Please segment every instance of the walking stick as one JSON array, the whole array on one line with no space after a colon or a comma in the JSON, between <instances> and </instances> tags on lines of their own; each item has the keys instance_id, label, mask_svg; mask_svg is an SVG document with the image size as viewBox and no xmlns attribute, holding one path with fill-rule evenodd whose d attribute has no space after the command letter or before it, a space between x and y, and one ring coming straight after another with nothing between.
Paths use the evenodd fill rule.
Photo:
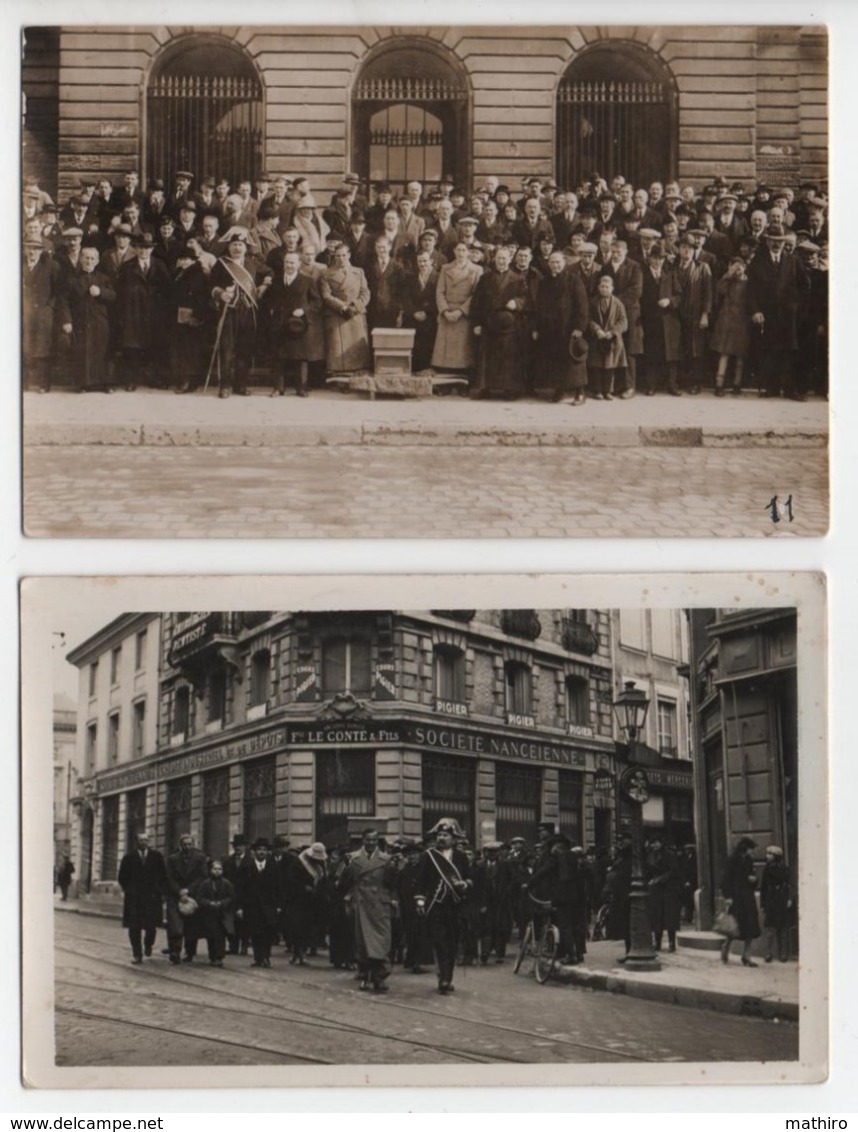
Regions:
<instances>
[{"instance_id":1,"label":"walking stick","mask_svg":"<svg viewBox=\"0 0 858 1132\"><path fill-rule=\"evenodd\" d=\"M204 385L204 393L207 389L210 381L212 371L216 357L218 360L218 381L220 384L219 346L226 315L231 304L226 303L223 307L218 324L214 346L207 373Z\"/></svg>"}]
</instances>

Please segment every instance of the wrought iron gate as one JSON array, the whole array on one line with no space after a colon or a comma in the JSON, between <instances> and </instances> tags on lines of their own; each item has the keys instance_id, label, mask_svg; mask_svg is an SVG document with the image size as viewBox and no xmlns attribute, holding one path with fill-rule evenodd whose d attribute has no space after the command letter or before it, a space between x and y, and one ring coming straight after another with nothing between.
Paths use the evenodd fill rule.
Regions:
<instances>
[{"instance_id":1,"label":"wrought iron gate","mask_svg":"<svg viewBox=\"0 0 858 1132\"><path fill-rule=\"evenodd\" d=\"M242 179L254 179L262 166L263 136L263 108L261 84L256 77L162 73L150 83L147 98L148 143L147 148L147 175L169 180L178 168L194 172L197 183L205 175L226 177L234 187Z\"/></svg>"},{"instance_id":2,"label":"wrought iron gate","mask_svg":"<svg viewBox=\"0 0 858 1132\"><path fill-rule=\"evenodd\" d=\"M559 85L557 102L558 178L563 187L574 188L592 172L598 172L608 180L619 174L636 186L647 187L654 180L664 180L672 176L672 142L673 120L672 92L667 82L649 81L564 81Z\"/></svg>"}]
</instances>

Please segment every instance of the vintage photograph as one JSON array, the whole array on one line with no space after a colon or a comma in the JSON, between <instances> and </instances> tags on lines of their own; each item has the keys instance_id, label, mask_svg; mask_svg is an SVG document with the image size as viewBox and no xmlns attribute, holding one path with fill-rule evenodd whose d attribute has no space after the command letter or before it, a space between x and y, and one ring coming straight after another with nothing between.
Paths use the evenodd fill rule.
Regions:
<instances>
[{"instance_id":1,"label":"vintage photograph","mask_svg":"<svg viewBox=\"0 0 858 1132\"><path fill-rule=\"evenodd\" d=\"M828 527L828 36L825 26L279 26L29 26L22 28L22 257L23 518L26 534L45 537L269 537L671 537L823 535Z\"/></svg>"},{"instance_id":2,"label":"vintage photograph","mask_svg":"<svg viewBox=\"0 0 858 1132\"><path fill-rule=\"evenodd\" d=\"M826 813L824 581L819 576L678 578L325 579L125 579L37 579L24 583L24 828L35 855L25 858L24 1076L38 1087L90 1087L284 1084L773 1083L823 1079L827 1054L827 868L819 815ZM477 593L508 601L510 608L410 609L414 597L472 601ZM249 595L286 606L281 612L241 609ZM214 612L191 609L192 597L233 599ZM191 1079L178 1065L218 1071ZM558 608L526 608L542 596ZM587 608L564 607L573 593Z\"/></svg>"}]
</instances>

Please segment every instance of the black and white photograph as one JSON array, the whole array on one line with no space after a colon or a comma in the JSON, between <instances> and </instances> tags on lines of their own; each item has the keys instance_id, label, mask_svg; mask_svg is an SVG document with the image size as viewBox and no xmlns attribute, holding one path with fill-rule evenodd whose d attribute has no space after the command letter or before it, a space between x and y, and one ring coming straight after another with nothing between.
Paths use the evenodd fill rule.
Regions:
<instances>
[{"instance_id":1,"label":"black and white photograph","mask_svg":"<svg viewBox=\"0 0 858 1132\"><path fill-rule=\"evenodd\" d=\"M823 536L828 528L829 263L828 34L825 24L362 26L28 24L21 28L23 527L41 538L443 537L516 538Z\"/></svg>"},{"instance_id":2,"label":"black and white photograph","mask_svg":"<svg viewBox=\"0 0 858 1132\"><path fill-rule=\"evenodd\" d=\"M29 579L23 584L24 1076L35 1087L67 1088L370 1085L795 1083L824 1080L827 1062L827 789L824 578L787 574L493 577ZM435 601L477 605L481 608L424 608ZM247 609L248 601L282 606L282 611Z\"/></svg>"}]
</instances>

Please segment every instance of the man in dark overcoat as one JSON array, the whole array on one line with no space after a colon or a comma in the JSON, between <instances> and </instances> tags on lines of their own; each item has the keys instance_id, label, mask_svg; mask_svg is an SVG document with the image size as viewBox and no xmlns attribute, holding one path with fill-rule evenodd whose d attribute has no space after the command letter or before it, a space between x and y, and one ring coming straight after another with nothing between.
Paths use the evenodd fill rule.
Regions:
<instances>
[{"instance_id":1,"label":"man in dark overcoat","mask_svg":"<svg viewBox=\"0 0 858 1132\"><path fill-rule=\"evenodd\" d=\"M530 295L526 278L510 270L510 251L505 247L499 247L495 253L494 269L483 274L478 282L471 308L471 318L474 334L481 339L480 359L477 391L481 394L499 392L509 399L514 399L523 392L525 359L523 355L522 321L527 318L530 307Z\"/></svg>"},{"instance_id":2,"label":"man in dark overcoat","mask_svg":"<svg viewBox=\"0 0 858 1132\"><path fill-rule=\"evenodd\" d=\"M374 252L366 268L365 274L370 293L370 298L367 310L367 320L371 331L376 328L396 328L401 321L402 307L403 274L392 254L392 248L388 237L383 235L376 238Z\"/></svg>"},{"instance_id":3,"label":"man in dark overcoat","mask_svg":"<svg viewBox=\"0 0 858 1132\"><path fill-rule=\"evenodd\" d=\"M652 395L666 387L668 393L678 396L678 365L681 359L681 330L678 311L681 295L676 275L667 268L665 247L659 240L652 247L642 269L642 289L640 306L644 348L642 384L645 395Z\"/></svg>"},{"instance_id":4,"label":"man in dark overcoat","mask_svg":"<svg viewBox=\"0 0 858 1132\"><path fill-rule=\"evenodd\" d=\"M766 396L779 396L783 390L793 399L806 400L805 374L796 372L795 364L798 348L798 314L800 305L808 299L810 291L809 279L799 257L785 254L786 235L782 226L772 225L765 232L765 247L754 258L748 268L748 307L751 313L751 321L757 332L753 337L756 346L755 369L760 376Z\"/></svg>"},{"instance_id":5,"label":"man in dark overcoat","mask_svg":"<svg viewBox=\"0 0 858 1132\"><path fill-rule=\"evenodd\" d=\"M480 956L482 964L486 965L492 952L495 956L495 961L498 965L504 961L513 926L513 909L512 905L514 878L509 862L500 856L501 842L494 841L484 844L484 857L475 867L474 871L480 874L481 882L478 886L482 895L480 911Z\"/></svg>"},{"instance_id":6,"label":"man in dark overcoat","mask_svg":"<svg viewBox=\"0 0 858 1132\"><path fill-rule=\"evenodd\" d=\"M201 385L207 361L207 346L209 342L209 285L202 266L187 246L179 254L172 278L170 323L171 329L170 356L172 377L177 393L193 392Z\"/></svg>"},{"instance_id":7,"label":"man in dark overcoat","mask_svg":"<svg viewBox=\"0 0 858 1132\"><path fill-rule=\"evenodd\" d=\"M459 938L460 908L473 886L469 861L465 853L453 848L454 838L462 832L454 819L441 819L431 832L435 837L435 845L424 852L419 865L418 890L415 899L417 914L426 917L429 936L435 956L439 993L447 994L453 991L454 970Z\"/></svg>"},{"instance_id":8,"label":"man in dark overcoat","mask_svg":"<svg viewBox=\"0 0 858 1132\"><path fill-rule=\"evenodd\" d=\"M144 956L150 957L155 943L157 928L163 924L162 902L167 888L167 876L164 858L160 852L150 847L148 834L144 832L137 835L135 848L122 857L118 874L118 882L123 891L123 925L127 930L132 949L132 963L141 964Z\"/></svg>"},{"instance_id":9,"label":"man in dark overcoat","mask_svg":"<svg viewBox=\"0 0 858 1132\"><path fill-rule=\"evenodd\" d=\"M247 864L249 860L246 837L240 833L236 833L231 840L232 852L223 862L224 876L232 885L235 895L234 913L239 908L240 890L239 875L241 868ZM229 954L247 955L249 940L243 919L234 917L233 931L227 934Z\"/></svg>"},{"instance_id":10,"label":"man in dark overcoat","mask_svg":"<svg viewBox=\"0 0 858 1132\"><path fill-rule=\"evenodd\" d=\"M601 273L614 279L614 295L622 304L626 313L628 328L624 335L627 362L625 384L620 396L627 399L635 395L636 389L636 357L643 353L644 347L640 305L643 282L641 266L628 256L628 246L627 241L618 239L612 243L610 259Z\"/></svg>"},{"instance_id":11,"label":"man in dark overcoat","mask_svg":"<svg viewBox=\"0 0 858 1132\"><path fill-rule=\"evenodd\" d=\"M539 866L535 868L528 882L528 890L542 893L538 898L550 900L555 909L554 916L560 936L558 961L574 964L581 960L576 941L576 927L581 917L581 887L576 856L571 851L571 841L563 834L558 833L551 838L549 851Z\"/></svg>"},{"instance_id":12,"label":"man in dark overcoat","mask_svg":"<svg viewBox=\"0 0 858 1132\"><path fill-rule=\"evenodd\" d=\"M575 361L570 352L572 338L583 340L589 319L589 306L588 297L581 276L568 270L562 252L551 252L548 261L548 274L540 281L533 323L533 335L544 378L554 389L553 401L558 401L574 390L574 404L581 404L584 400L583 390L587 380L586 361Z\"/></svg>"},{"instance_id":13,"label":"man in dark overcoat","mask_svg":"<svg viewBox=\"0 0 858 1132\"><path fill-rule=\"evenodd\" d=\"M99 254L95 247L85 247L80 252L80 269L70 269L60 290L57 318L62 333L71 344L71 369L75 386L79 391L100 389L106 392L114 392L108 376L109 321L108 316L109 307L116 300L116 292L107 276L98 269Z\"/></svg>"},{"instance_id":14,"label":"man in dark overcoat","mask_svg":"<svg viewBox=\"0 0 858 1132\"><path fill-rule=\"evenodd\" d=\"M656 951L661 951L664 930L668 933L669 952L676 952L676 935L680 925L682 897L682 878L679 862L674 852L667 848L659 836L650 841L650 851L647 862L648 900L651 927Z\"/></svg>"},{"instance_id":15,"label":"man in dark overcoat","mask_svg":"<svg viewBox=\"0 0 858 1132\"><path fill-rule=\"evenodd\" d=\"M153 256L154 240L150 233L144 233L132 240L136 256L120 268L117 284L118 297L117 320L119 329L118 343L123 355L126 390L133 391L144 377L150 384L160 387L165 383L169 366L171 273L165 262Z\"/></svg>"},{"instance_id":16,"label":"man in dark overcoat","mask_svg":"<svg viewBox=\"0 0 858 1132\"><path fill-rule=\"evenodd\" d=\"M415 337L412 358L412 369L415 374L429 368L436 334L438 317L436 292L438 277L437 271L433 269L431 252L421 249L417 254L416 271L405 275L402 294L403 314L403 327L415 329Z\"/></svg>"},{"instance_id":17,"label":"man in dark overcoat","mask_svg":"<svg viewBox=\"0 0 858 1132\"><path fill-rule=\"evenodd\" d=\"M25 388L48 392L52 382L51 357L54 345L54 318L58 299L59 269L53 258L46 253L41 239L25 239L24 246L23 281L22 287L23 331L22 355Z\"/></svg>"},{"instance_id":18,"label":"man in dark overcoat","mask_svg":"<svg viewBox=\"0 0 858 1132\"><path fill-rule=\"evenodd\" d=\"M179 846L168 858L166 863L167 885L167 923L169 958L171 963L178 964L182 959L182 946L184 941L184 962L192 962L196 954L200 927L200 922L197 914L183 916L179 910L179 903L182 898L189 895L194 887L207 877L207 862L204 854L194 847L191 833L183 833L179 840Z\"/></svg>"},{"instance_id":19,"label":"man in dark overcoat","mask_svg":"<svg viewBox=\"0 0 858 1132\"><path fill-rule=\"evenodd\" d=\"M294 378L297 395L302 398L308 396L308 330L311 317L320 318L320 300L315 279L301 272L301 257L296 251L284 255L282 273L275 275L265 300L267 330L269 337L269 351L279 368L272 394L284 394L287 381Z\"/></svg>"},{"instance_id":20,"label":"man in dark overcoat","mask_svg":"<svg viewBox=\"0 0 858 1132\"><path fill-rule=\"evenodd\" d=\"M270 969L271 949L277 931L283 903L282 898L281 877L269 854L269 842L264 838L257 838L252 847L252 856L240 870L238 901L241 917L250 938L253 956L252 967Z\"/></svg>"}]
</instances>

